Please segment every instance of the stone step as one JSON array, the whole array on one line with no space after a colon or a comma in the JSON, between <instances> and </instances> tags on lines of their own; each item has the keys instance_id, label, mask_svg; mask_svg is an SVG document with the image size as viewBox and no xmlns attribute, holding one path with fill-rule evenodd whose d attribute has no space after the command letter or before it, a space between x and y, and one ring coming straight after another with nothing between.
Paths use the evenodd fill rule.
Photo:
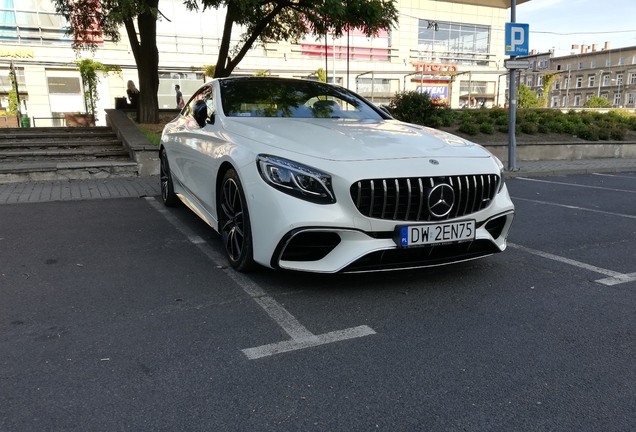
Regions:
<instances>
[{"instance_id":1,"label":"stone step","mask_svg":"<svg viewBox=\"0 0 636 432\"><path fill-rule=\"evenodd\" d=\"M98 160L96 161L41 161L19 162L0 162L0 183L7 183L37 181L67 180L98 179L114 177L138 177L138 163L130 161L108 161Z\"/></svg>"},{"instance_id":2,"label":"stone step","mask_svg":"<svg viewBox=\"0 0 636 432\"><path fill-rule=\"evenodd\" d=\"M3 141L28 140L34 141L41 140L53 140L76 139L93 139L97 138L116 139L116 135L111 130L110 132L106 131L98 132L61 132L39 133L35 133L31 132L27 133L0 133L0 142Z\"/></svg>"},{"instance_id":3,"label":"stone step","mask_svg":"<svg viewBox=\"0 0 636 432\"><path fill-rule=\"evenodd\" d=\"M122 147L121 141L107 138L94 140L92 139L86 139L62 140L56 141L46 140L39 141L33 140L20 140L4 142L0 139L0 150L8 150L16 148L43 149L49 148L51 149L66 148L89 147L96 146L100 147L107 146L115 146Z\"/></svg>"},{"instance_id":4,"label":"stone step","mask_svg":"<svg viewBox=\"0 0 636 432\"><path fill-rule=\"evenodd\" d=\"M6 129L0 130L0 183L78 179L98 179L112 177L135 177L139 175L140 165L132 160L128 150L110 127L52 127L38 128Z\"/></svg>"},{"instance_id":5,"label":"stone step","mask_svg":"<svg viewBox=\"0 0 636 432\"><path fill-rule=\"evenodd\" d=\"M8 134L32 134L69 133L95 133L112 132L111 128L107 126L103 126L99 127L42 127L20 128L1 128L1 132Z\"/></svg>"},{"instance_id":6,"label":"stone step","mask_svg":"<svg viewBox=\"0 0 636 432\"><path fill-rule=\"evenodd\" d=\"M74 159L74 160L90 158L101 158L108 157L130 159L130 154L122 147L112 147L110 148L87 149L41 150L25 150L25 149L5 151L0 151L0 160L21 159L28 159L32 160L40 158L51 159Z\"/></svg>"}]
</instances>

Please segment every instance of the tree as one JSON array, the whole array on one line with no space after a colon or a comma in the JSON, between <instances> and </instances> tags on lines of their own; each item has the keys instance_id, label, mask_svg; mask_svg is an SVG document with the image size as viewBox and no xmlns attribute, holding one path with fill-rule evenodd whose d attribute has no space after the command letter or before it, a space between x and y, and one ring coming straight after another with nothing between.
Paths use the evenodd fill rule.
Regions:
<instances>
[{"instance_id":1,"label":"tree","mask_svg":"<svg viewBox=\"0 0 636 432\"><path fill-rule=\"evenodd\" d=\"M546 73L543 77L543 107L546 108L548 107L550 89L553 83L556 79L557 78L557 74L553 73Z\"/></svg>"},{"instance_id":2,"label":"tree","mask_svg":"<svg viewBox=\"0 0 636 432\"><path fill-rule=\"evenodd\" d=\"M77 52L84 50L89 50L94 52L105 37L115 42L121 41L119 31L123 24L126 31L137 67L138 73L140 96L138 112L138 121L142 123L155 123L159 122L158 99L157 94L159 83L158 70L159 58L156 40L156 21L159 13L158 6L159 0L53 0L57 13L63 16L68 22L67 34L73 35L73 49Z\"/></svg>"},{"instance_id":3,"label":"tree","mask_svg":"<svg viewBox=\"0 0 636 432\"><path fill-rule=\"evenodd\" d=\"M226 17L214 77L228 77L255 43L267 44L282 41L297 41L308 35L323 36L330 32L340 37L347 29L359 28L369 37L397 24L398 13L394 0L184 0L187 9L226 8ZM163 15L159 8L159 0L53 0L57 13L65 17L69 23L68 32L74 39L73 48L77 50L95 50L104 36L117 43L120 39L119 28L124 25L137 66L140 92L139 121L145 123L158 123L158 104L157 93L159 84L158 73L159 56L156 41L156 19ZM238 46L230 47L233 29L239 25L244 30Z\"/></svg>"},{"instance_id":4,"label":"tree","mask_svg":"<svg viewBox=\"0 0 636 432\"><path fill-rule=\"evenodd\" d=\"M592 96L589 100L585 102L584 107L611 107L612 105L606 98L597 96Z\"/></svg>"},{"instance_id":5,"label":"tree","mask_svg":"<svg viewBox=\"0 0 636 432\"><path fill-rule=\"evenodd\" d=\"M338 37L349 29L359 28L369 37L376 35L380 30L388 29L397 24L398 12L394 0L184 0L189 9L197 9L200 1L204 9L226 7L226 15L221 43L217 60L215 77L228 77L255 43L267 44L282 41L297 41L309 34L318 37L331 33ZM244 31L237 46L230 47L232 31L235 26L243 26Z\"/></svg>"},{"instance_id":6,"label":"tree","mask_svg":"<svg viewBox=\"0 0 636 432\"><path fill-rule=\"evenodd\" d=\"M536 92L532 90L525 85L521 84L518 90L518 104L519 108L539 108L544 106L543 98L537 96Z\"/></svg>"}]
</instances>

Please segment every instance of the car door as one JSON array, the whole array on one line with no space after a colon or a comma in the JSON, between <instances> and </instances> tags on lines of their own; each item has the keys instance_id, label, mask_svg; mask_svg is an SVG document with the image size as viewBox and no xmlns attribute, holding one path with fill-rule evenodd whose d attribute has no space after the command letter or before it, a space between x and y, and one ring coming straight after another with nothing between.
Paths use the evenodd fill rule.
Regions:
<instances>
[{"instance_id":1,"label":"car door","mask_svg":"<svg viewBox=\"0 0 636 432\"><path fill-rule=\"evenodd\" d=\"M212 84L208 84L201 89L192 97L184 111L183 129L179 134L179 159L177 163L182 174L184 186L199 209L205 211L207 220L215 225L215 201L216 197L215 190L216 173L219 166L216 149L224 143L219 132L219 122L215 122L215 113L214 88Z\"/></svg>"}]
</instances>

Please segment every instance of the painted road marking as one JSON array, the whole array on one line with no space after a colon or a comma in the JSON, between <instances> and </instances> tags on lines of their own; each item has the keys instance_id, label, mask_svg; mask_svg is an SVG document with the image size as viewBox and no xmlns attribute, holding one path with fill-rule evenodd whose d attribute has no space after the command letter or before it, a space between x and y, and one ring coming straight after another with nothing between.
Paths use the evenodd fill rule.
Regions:
<instances>
[{"instance_id":1,"label":"painted road marking","mask_svg":"<svg viewBox=\"0 0 636 432\"><path fill-rule=\"evenodd\" d=\"M365 325L327 333L320 335L314 335L308 330L291 314L252 280L244 274L231 270L225 273L250 296L292 339L287 341L245 349L241 351L251 360L282 353L375 334L374 330ZM152 206L206 255L217 264L227 262L224 254L218 252L183 223L169 212L166 208L153 197L146 197L147 202Z\"/></svg>"},{"instance_id":2,"label":"painted road marking","mask_svg":"<svg viewBox=\"0 0 636 432\"><path fill-rule=\"evenodd\" d=\"M550 181L530 178L521 177L517 177L517 179L522 180L529 181L546 183L563 185L570 186L586 188L594 189L598 189L611 191L631 193L636 193L636 190L628 190L608 188L596 186L582 185L563 182Z\"/></svg>"},{"instance_id":3,"label":"painted road marking","mask_svg":"<svg viewBox=\"0 0 636 432\"><path fill-rule=\"evenodd\" d=\"M563 257L545 252L540 251L519 245L508 243L507 245L512 248L521 250L538 256L581 268L608 276L607 278L596 280L595 282L609 286L615 285L628 282L636 281L636 273L628 274L624 274L610 270L598 267Z\"/></svg>"},{"instance_id":4,"label":"painted road marking","mask_svg":"<svg viewBox=\"0 0 636 432\"><path fill-rule=\"evenodd\" d=\"M636 215L629 215L617 213L610 212L594 209L580 207L576 206L561 204L523 198L514 197L511 199L515 200L531 202L541 204L556 206L565 208L578 210L599 213L614 216L636 219Z\"/></svg>"},{"instance_id":5,"label":"painted road marking","mask_svg":"<svg viewBox=\"0 0 636 432\"><path fill-rule=\"evenodd\" d=\"M631 175L619 175L615 174L597 173L592 173L592 175L603 176L610 177L625 178L630 179L634 179L635 177Z\"/></svg>"}]
</instances>

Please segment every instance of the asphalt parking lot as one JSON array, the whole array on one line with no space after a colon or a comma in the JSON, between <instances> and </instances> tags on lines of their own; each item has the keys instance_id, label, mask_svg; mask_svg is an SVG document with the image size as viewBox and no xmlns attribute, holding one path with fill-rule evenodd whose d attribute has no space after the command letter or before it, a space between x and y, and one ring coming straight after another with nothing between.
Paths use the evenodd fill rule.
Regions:
<instances>
[{"instance_id":1,"label":"asphalt parking lot","mask_svg":"<svg viewBox=\"0 0 636 432\"><path fill-rule=\"evenodd\" d=\"M262 271L243 276L226 267L218 236L186 208L166 209L153 197L0 204L0 431L62 430L207 431L213 430L394 431L632 431L636 425L636 172L508 179L507 183L517 211L507 252L457 265L415 271L348 275L323 275Z\"/></svg>"}]
</instances>

